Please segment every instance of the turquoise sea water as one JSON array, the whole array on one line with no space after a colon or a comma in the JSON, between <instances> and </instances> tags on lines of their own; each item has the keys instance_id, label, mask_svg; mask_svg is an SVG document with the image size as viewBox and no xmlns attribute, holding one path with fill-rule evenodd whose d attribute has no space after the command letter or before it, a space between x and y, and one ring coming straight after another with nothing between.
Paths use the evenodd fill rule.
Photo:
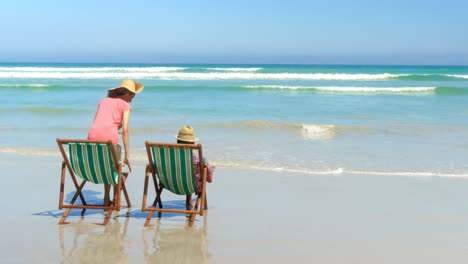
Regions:
<instances>
[{"instance_id":1,"label":"turquoise sea water","mask_svg":"<svg viewBox=\"0 0 468 264\"><path fill-rule=\"evenodd\" d=\"M207 156L219 166L248 167L269 170L287 170L313 174L361 173L418 176L468 176L468 66L343 66L321 65L170 65L128 64L31 64L1 63L0 68L0 89L4 98L0 108L0 153L7 155L23 155L49 157L55 160L59 156L54 138L85 138L99 100L106 95L106 88L117 86L124 77L144 82L145 90L132 101L133 109L130 124L132 158L137 165L145 162L144 140L174 142L173 136L184 123L194 126Z\"/></svg>"}]
</instances>

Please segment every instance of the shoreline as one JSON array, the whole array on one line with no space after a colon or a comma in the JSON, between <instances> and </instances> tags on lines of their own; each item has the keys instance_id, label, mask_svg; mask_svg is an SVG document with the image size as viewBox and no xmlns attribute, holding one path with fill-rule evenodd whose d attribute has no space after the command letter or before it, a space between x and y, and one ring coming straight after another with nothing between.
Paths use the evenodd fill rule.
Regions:
<instances>
[{"instance_id":1,"label":"shoreline","mask_svg":"<svg viewBox=\"0 0 468 264\"><path fill-rule=\"evenodd\" d=\"M331 169L313 170L309 168L278 167L253 165L249 164L229 164L209 159L219 168L225 169L263 171L273 173L284 173L304 175L321 175L325 176L344 175L368 175L397 177L431 177L454 178L468 178L468 172L444 172L438 171L434 172L430 171L406 171L402 170L398 171L368 170L350 169L338 167ZM28 153L20 153L12 154L4 151L3 154L0 150L0 156L2 159L0 165L12 165L19 164L21 159L29 159L36 160L34 163L38 165L42 164L47 165L60 164L59 159L61 158L59 153L51 148L50 151L50 155L36 155ZM137 159L132 160L132 167L145 167L147 157L140 154Z\"/></svg>"}]
</instances>

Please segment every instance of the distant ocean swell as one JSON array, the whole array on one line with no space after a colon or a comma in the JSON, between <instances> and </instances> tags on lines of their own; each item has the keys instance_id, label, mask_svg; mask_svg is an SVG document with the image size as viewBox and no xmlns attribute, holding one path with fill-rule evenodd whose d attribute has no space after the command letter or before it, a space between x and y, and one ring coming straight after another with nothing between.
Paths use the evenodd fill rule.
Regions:
<instances>
[{"instance_id":1,"label":"distant ocean swell","mask_svg":"<svg viewBox=\"0 0 468 264\"><path fill-rule=\"evenodd\" d=\"M0 78L43 79L103 79L126 78L144 79L181 80L239 80L237 79L254 80L341 80L345 81L358 80L400 80L423 81L444 81L468 79L468 74L418 74L396 73L334 73L312 72L301 73L287 72L266 72L263 68L255 67L224 68L220 67L195 68L183 67L75 67L0 67Z\"/></svg>"},{"instance_id":2,"label":"distant ocean swell","mask_svg":"<svg viewBox=\"0 0 468 264\"><path fill-rule=\"evenodd\" d=\"M350 93L369 94L394 94L409 95L413 94L428 95L468 95L468 88L461 87L439 86L425 86L403 87L383 87L361 86L318 86L296 85L261 85L229 86L219 86L215 87L203 86L157 86L148 85L144 88L147 90L186 90L209 89L224 90L235 89L245 89L270 91L291 91L306 92L346 94ZM38 90L42 91L68 89L71 87L65 85L33 84L23 84L17 83L15 84L0 84L0 89L11 89ZM95 89L95 87L80 87L80 89Z\"/></svg>"},{"instance_id":3,"label":"distant ocean swell","mask_svg":"<svg viewBox=\"0 0 468 264\"><path fill-rule=\"evenodd\" d=\"M396 176L419 177L451 177L466 178L468 177L468 173L462 172L458 173L446 172L416 171L391 171L363 170L348 168L340 168L316 170L308 168L281 167L275 166L254 164L250 162L242 161L231 161L211 160L219 168L234 168L247 169L264 170L274 172L283 172L303 174L314 175L343 175L347 174L366 175ZM60 158L60 154L57 149L47 148L30 148L12 147L0 146L0 154L27 156L50 157ZM132 159L135 161L134 166L143 166L147 160L146 152L140 150L132 154ZM59 166L58 161L56 166Z\"/></svg>"}]
</instances>

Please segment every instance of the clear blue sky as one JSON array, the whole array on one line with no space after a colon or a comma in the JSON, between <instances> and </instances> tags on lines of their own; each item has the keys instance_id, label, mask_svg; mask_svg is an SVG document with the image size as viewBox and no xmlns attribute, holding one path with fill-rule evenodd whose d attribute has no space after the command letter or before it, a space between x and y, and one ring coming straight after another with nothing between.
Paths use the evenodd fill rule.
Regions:
<instances>
[{"instance_id":1,"label":"clear blue sky","mask_svg":"<svg viewBox=\"0 0 468 264\"><path fill-rule=\"evenodd\" d=\"M13 0L0 2L0 61L101 62L198 63L286 63L403 64L468 64L468 1L376 0L351 0L347 1L327 0L166 0L132 0Z\"/></svg>"}]
</instances>

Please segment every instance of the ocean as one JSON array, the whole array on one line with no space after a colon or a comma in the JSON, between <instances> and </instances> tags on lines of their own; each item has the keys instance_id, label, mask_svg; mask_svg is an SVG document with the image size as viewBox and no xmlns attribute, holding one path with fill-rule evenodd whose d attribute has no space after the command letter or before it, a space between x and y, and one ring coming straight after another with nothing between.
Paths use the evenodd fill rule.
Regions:
<instances>
[{"instance_id":1,"label":"ocean","mask_svg":"<svg viewBox=\"0 0 468 264\"><path fill-rule=\"evenodd\" d=\"M129 78L142 82L145 86L145 90L133 99L130 125L131 160L134 165L145 165L144 140L174 142L173 135L185 124L192 125L203 146L204 154L219 167L253 168L261 170L294 172L313 175L360 174L383 175L468 177L468 66L393 66L339 65L225 65L203 64L67 64L34 63L0 63L0 88L3 98L0 108L0 153L5 157L22 155L41 158L54 162L60 159L55 138L86 138L99 101L107 95L107 88L117 86L122 79Z\"/></svg>"}]
</instances>

